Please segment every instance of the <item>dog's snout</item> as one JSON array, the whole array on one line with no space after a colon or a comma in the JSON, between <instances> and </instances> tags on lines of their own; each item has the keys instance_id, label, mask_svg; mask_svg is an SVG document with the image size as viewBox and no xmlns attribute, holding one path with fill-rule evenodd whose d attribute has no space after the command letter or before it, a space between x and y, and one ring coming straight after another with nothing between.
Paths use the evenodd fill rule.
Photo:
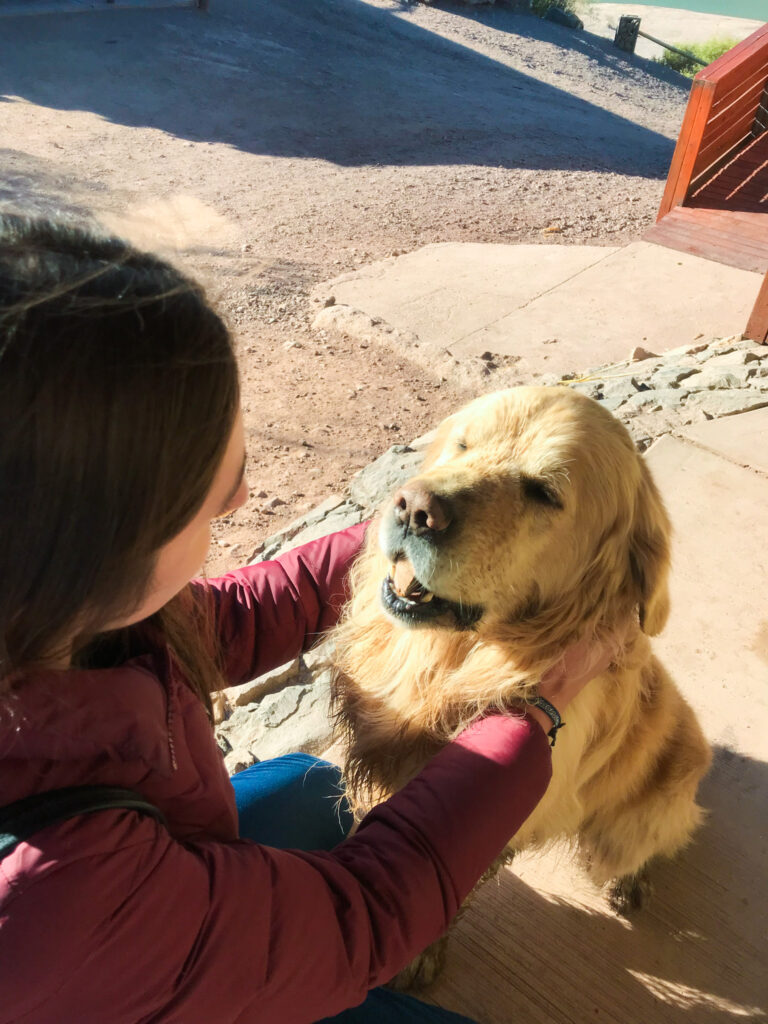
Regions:
<instances>
[{"instance_id":1,"label":"dog's snout","mask_svg":"<svg viewBox=\"0 0 768 1024\"><path fill-rule=\"evenodd\" d=\"M445 501L424 487L406 485L394 495L394 511L395 519L412 533L420 536L444 531L451 522L451 516Z\"/></svg>"}]
</instances>

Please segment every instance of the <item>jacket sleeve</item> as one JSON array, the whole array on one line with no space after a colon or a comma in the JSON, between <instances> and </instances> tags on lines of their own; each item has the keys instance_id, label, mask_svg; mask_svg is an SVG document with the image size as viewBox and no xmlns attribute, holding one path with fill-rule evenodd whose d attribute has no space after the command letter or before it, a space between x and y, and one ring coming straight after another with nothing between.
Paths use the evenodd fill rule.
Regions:
<instances>
[{"instance_id":1,"label":"jacket sleeve","mask_svg":"<svg viewBox=\"0 0 768 1024\"><path fill-rule=\"evenodd\" d=\"M346 589L346 575L362 544L367 524L363 523L298 547L274 560L247 566L216 579L194 581L192 585L198 595L211 601L215 624L215 637L224 658L224 674L230 686L247 681L288 661L317 641L321 635L336 624L342 606L349 596Z\"/></svg>"},{"instance_id":2,"label":"jacket sleeve","mask_svg":"<svg viewBox=\"0 0 768 1024\"><path fill-rule=\"evenodd\" d=\"M30 1017L37 1022L76 1019L82 1024L106 1020L121 1024L138 1020L173 1024L307 1024L361 1002L370 988L386 981L443 932L473 885L536 805L547 787L551 770L548 744L541 728L530 719L495 716L480 721L440 753L410 784L366 817L357 834L329 852L281 851L247 842L178 844L151 820L133 821L133 842L112 853L97 849L71 873L59 864L61 879L56 893L42 880L19 903L37 962L46 979L43 991L56 989L55 1008ZM29 975L18 982L24 999L39 999L40 981ZM9 929L7 954L25 963L24 942ZM71 916L51 914L65 892L78 894ZM85 818L80 828L95 828Z\"/></svg>"}]
</instances>

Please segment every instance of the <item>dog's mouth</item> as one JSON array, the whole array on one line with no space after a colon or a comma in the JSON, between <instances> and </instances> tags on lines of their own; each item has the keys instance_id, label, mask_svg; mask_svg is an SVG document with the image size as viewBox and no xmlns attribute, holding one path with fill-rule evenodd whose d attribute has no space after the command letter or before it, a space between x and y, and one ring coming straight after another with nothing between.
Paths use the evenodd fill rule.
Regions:
<instances>
[{"instance_id":1,"label":"dog's mouth","mask_svg":"<svg viewBox=\"0 0 768 1024\"><path fill-rule=\"evenodd\" d=\"M454 602L438 596L423 585L417 578L410 562L404 558L399 558L392 564L389 575L382 581L381 600L384 607L393 617L408 625L414 626L430 624L461 629L470 629L483 614L483 609L478 606Z\"/></svg>"}]
</instances>

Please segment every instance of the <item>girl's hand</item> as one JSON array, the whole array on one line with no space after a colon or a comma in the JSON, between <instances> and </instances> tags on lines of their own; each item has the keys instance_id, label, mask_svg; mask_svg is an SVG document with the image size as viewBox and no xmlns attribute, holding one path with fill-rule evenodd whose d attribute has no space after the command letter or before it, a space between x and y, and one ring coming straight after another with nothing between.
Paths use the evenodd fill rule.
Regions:
<instances>
[{"instance_id":1,"label":"girl's hand","mask_svg":"<svg viewBox=\"0 0 768 1024\"><path fill-rule=\"evenodd\" d=\"M599 641L593 639L580 641L567 649L557 663L543 674L537 693L552 704L561 714L573 698L577 696L588 682L603 672L615 661L623 646L627 627L614 631L609 637ZM525 710L548 732L552 726L551 720L541 709L529 706Z\"/></svg>"}]
</instances>

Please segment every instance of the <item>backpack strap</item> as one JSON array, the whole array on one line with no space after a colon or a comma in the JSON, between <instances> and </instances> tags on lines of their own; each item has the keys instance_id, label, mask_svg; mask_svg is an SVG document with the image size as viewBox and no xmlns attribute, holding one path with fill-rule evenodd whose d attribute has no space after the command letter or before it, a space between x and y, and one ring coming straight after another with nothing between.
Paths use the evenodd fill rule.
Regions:
<instances>
[{"instance_id":1,"label":"backpack strap","mask_svg":"<svg viewBox=\"0 0 768 1024\"><path fill-rule=\"evenodd\" d=\"M167 821L159 809L132 790L118 787L87 785L62 788L30 796L0 808L0 858L7 856L20 844L36 833L50 826L83 814L115 809L126 809L151 817L167 827Z\"/></svg>"}]
</instances>

